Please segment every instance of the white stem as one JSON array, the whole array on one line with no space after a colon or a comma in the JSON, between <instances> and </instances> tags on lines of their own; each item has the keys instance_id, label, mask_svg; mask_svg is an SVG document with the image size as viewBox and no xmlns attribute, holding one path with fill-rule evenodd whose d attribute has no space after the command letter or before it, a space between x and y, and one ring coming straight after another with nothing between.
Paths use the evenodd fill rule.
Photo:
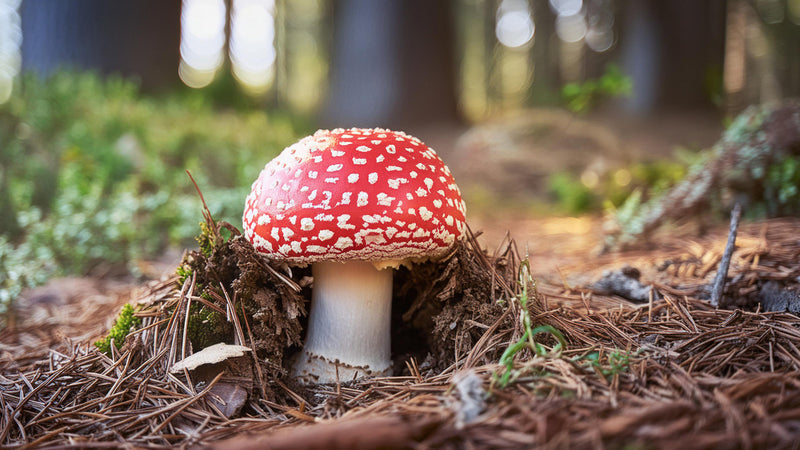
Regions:
<instances>
[{"instance_id":1,"label":"white stem","mask_svg":"<svg viewBox=\"0 0 800 450\"><path fill-rule=\"evenodd\" d=\"M388 374L391 366L390 341L392 286L393 269L378 270L371 262L352 261L347 263L321 262L312 264L314 283L308 330L303 351L294 367L295 376L304 382L331 383L338 380L343 382L366 376Z\"/></svg>"}]
</instances>

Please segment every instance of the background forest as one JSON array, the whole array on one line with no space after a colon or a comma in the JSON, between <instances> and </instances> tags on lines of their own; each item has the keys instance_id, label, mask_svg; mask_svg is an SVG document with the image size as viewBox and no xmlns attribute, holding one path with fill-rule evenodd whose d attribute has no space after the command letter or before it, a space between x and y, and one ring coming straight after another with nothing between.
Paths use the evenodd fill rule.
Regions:
<instances>
[{"instance_id":1,"label":"background forest","mask_svg":"<svg viewBox=\"0 0 800 450\"><path fill-rule=\"evenodd\" d=\"M466 194L472 218L496 215L495 204L506 214L582 214L620 205L633 191L663 189L678 180L715 140L733 115L750 105L800 95L800 0L583 0L335 0L151 0L108 3L100 0L1 0L0 5L0 221L0 305L6 305L24 290L59 275L144 276L143 261L154 259L170 248L192 247L201 217L201 202L185 170L191 171L213 214L238 226L246 193L265 162L300 137L320 127L381 126L409 131L433 146L452 167ZM784 186L795 186L800 177L799 165L793 159L776 175Z\"/></svg>"}]
</instances>

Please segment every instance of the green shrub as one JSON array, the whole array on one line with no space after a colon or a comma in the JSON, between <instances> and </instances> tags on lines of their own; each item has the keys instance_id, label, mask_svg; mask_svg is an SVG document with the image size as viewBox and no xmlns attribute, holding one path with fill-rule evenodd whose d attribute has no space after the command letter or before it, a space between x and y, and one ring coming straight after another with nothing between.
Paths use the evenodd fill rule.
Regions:
<instances>
[{"instance_id":1,"label":"green shrub","mask_svg":"<svg viewBox=\"0 0 800 450\"><path fill-rule=\"evenodd\" d=\"M770 215L787 214L797 215L800 211L800 191L798 187L800 184L800 159L795 156L783 156L774 164L769 167L765 182L765 203L771 210L766 212Z\"/></svg>"},{"instance_id":2,"label":"green shrub","mask_svg":"<svg viewBox=\"0 0 800 450\"><path fill-rule=\"evenodd\" d=\"M548 180L548 189L559 209L569 214L578 214L595 211L603 204L608 209L620 207L635 195L648 197L658 195L668 190L684 177L691 166L700 160L698 153L683 149L677 149L675 160L661 160L635 163L598 176L596 182L589 186L577 175L564 171L551 174ZM635 198L629 205L642 200L642 198Z\"/></svg>"},{"instance_id":3,"label":"green shrub","mask_svg":"<svg viewBox=\"0 0 800 450\"><path fill-rule=\"evenodd\" d=\"M51 276L66 274L83 275L102 263L118 264L135 272L135 260L154 256L170 245L191 245L203 207L185 171L189 169L203 191L213 216L236 224L240 221L245 197L263 165L297 138L296 121L289 116L257 110L219 110L198 92L179 92L160 98L142 96L134 83L115 77L104 79L92 73L58 72L44 80L25 75L9 101L0 106L0 207L4 212L0 221L0 314L22 289L43 283Z\"/></svg>"},{"instance_id":4,"label":"green shrub","mask_svg":"<svg viewBox=\"0 0 800 450\"><path fill-rule=\"evenodd\" d=\"M595 80L588 80L581 83L568 83L562 89L562 97L566 107L571 111L575 113L584 113L589 111L599 99L630 95L632 88L632 80L629 76L625 75L619 67L613 64L609 64L601 77Z\"/></svg>"},{"instance_id":5,"label":"green shrub","mask_svg":"<svg viewBox=\"0 0 800 450\"><path fill-rule=\"evenodd\" d=\"M582 183L578 177L573 175L568 172L557 172L548 177L548 190L554 196L557 203L561 208L565 209L567 213L574 214L584 213L590 210L595 200L595 196L591 189Z\"/></svg>"}]
</instances>

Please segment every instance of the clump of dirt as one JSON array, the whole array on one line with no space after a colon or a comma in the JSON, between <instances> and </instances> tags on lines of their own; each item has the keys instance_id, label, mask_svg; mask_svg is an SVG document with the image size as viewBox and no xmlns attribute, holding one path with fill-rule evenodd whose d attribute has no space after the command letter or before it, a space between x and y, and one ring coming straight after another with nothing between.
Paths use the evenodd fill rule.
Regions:
<instances>
[{"instance_id":1,"label":"clump of dirt","mask_svg":"<svg viewBox=\"0 0 800 450\"><path fill-rule=\"evenodd\" d=\"M485 332L503 316L511 327L514 317L507 315L509 295L513 295L513 289L518 259L510 242L503 254L494 258L488 257L471 238L460 242L448 257L440 261L412 266L410 270L399 270L395 278L393 342L410 340L424 345L416 350L424 350L430 354L429 362L437 369L442 370L470 351ZM499 355L487 354L483 358L496 360Z\"/></svg>"},{"instance_id":2,"label":"clump of dirt","mask_svg":"<svg viewBox=\"0 0 800 450\"><path fill-rule=\"evenodd\" d=\"M286 358L289 350L300 345L306 312L306 299L298 282L280 272L282 268L280 263L263 259L242 235L237 228L225 222L216 223L208 217L199 240L201 248L186 255L179 270L184 282L193 277L200 297L199 308L190 311L187 329L188 338L195 346L195 351L217 342L233 343L238 337L242 344L250 344L257 353L258 360L264 362L264 374L270 378L280 378L285 374ZM304 277L304 270L294 272L295 277ZM231 235L227 239L223 237L223 229ZM242 330L243 336L236 336L236 329Z\"/></svg>"}]
</instances>

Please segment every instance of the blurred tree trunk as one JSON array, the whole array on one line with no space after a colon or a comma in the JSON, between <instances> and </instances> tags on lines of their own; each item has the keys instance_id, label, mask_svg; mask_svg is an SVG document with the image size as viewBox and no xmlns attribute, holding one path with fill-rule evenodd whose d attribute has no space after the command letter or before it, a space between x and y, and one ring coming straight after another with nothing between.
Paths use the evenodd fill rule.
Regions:
<instances>
[{"instance_id":1,"label":"blurred tree trunk","mask_svg":"<svg viewBox=\"0 0 800 450\"><path fill-rule=\"evenodd\" d=\"M550 8L548 0L533 0L532 5L535 28L534 42L532 47L534 70L534 76L529 95L530 103L535 106L556 105L561 103L561 82L559 72L559 41L555 33L555 16Z\"/></svg>"},{"instance_id":2,"label":"blurred tree trunk","mask_svg":"<svg viewBox=\"0 0 800 450\"><path fill-rule=\"evenodd\" d=\"M22 3L21 12L23 38L22 49L22 69L46 75L61 67L96 70L104 74L116 73L140 79L143 88L149 90L177 85L179 81L177 70L180 58L180 0L133 0L117 1L95 0L27 0Z\"/></svg>"},{"instance_id":3,"label":"blurred tree trunk","mask_svg":"<svg viewBox=\"0 0 800 450\"><path fill-rule=\"evenodd\" d=\"M327 126L382 126L400 128L458 120L457 105L454 36L450 2L446 0L338 0L333 3L333 41L329 95L320 121Z\"/></svg>"},{"instance_id":4,"label":"blurred tree trunk","mask_svg":"<svg viewBox=\"0 0 800 450\"><path fill-rule=\"evenodd\" d=\"M712 94L708 89L713 77L720 77L724 54L725 12L725 0L710 0L702 2L691 0L628 0L623 2L622 10L624 17L621 33L623 69L633 80L633 94L627 105L633 113L648 113L659 107L713 107Z\"/></svg>"},{"instance_id":5,"label":"blurred tree trunk","mask_svg":"<svg viewBox=\"0 0 800 450\"><path fill-rule=\"evenodd\" d=\"M499 79L499 71L496 70L498 57L498 44L495 31L496 23L497 6L496 2L490 1L483 1L482 3L484 12L483 17L484 22L482 27L484 38L484 71L485 89L486 97L485 102L486 106L486 115L490 116L496 109L500 107L501 92Z\"/></svg>"},{"instance_id":6,"label":"blurred tree trunk","mask_svg":"<svg viewBox=\"0 0 800 450\"><path fill-rule=\"evenodd\" d=\"M728 20L725 75L725 102L729 111L735 113L741 111L750 104L774 102L784 98L800 96L800 24L796 23L796 14L788 7L786 1L762 2L751 0L728 0Z\"/></svg>"},{"instance_id":7,"label":"blurred tree trunk","mask_svg":"<svg viewBox=\"0 0 800 450\"><path fill-rule=\"evenodd\" d=\"M778 96L783 98L800 96L800 25L793 23L791 19L785 18L779 22L771 24L763 24L762 28L769 43L769 51L772 57L772 65L771 70L777 85Z\"/></svg>"}]
</instances>

